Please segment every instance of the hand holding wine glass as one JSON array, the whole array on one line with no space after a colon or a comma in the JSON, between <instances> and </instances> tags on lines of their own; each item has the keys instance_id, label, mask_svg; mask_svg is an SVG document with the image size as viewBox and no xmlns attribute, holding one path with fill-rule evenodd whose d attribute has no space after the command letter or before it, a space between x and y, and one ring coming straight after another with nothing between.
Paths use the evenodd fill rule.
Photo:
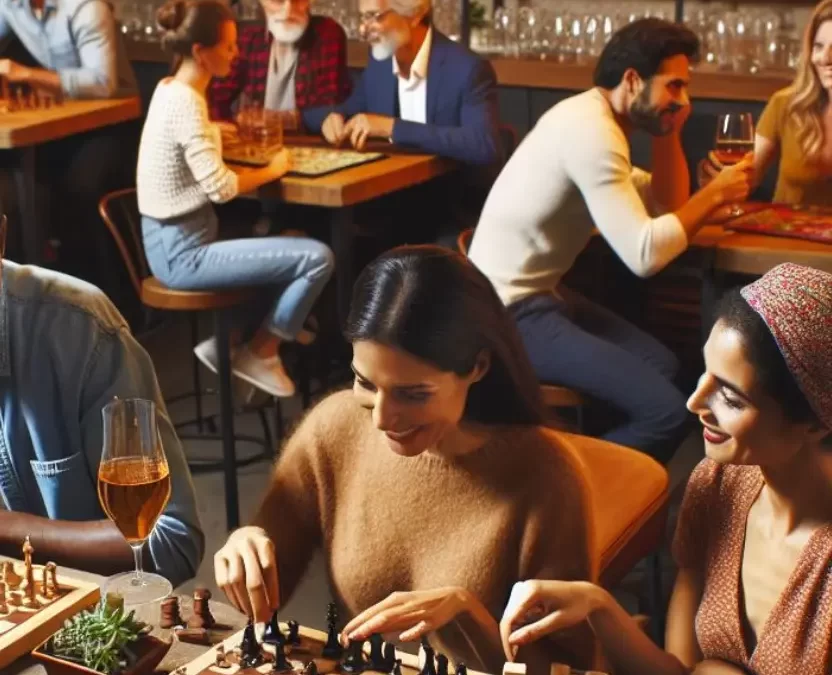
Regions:
<instances>
[{"instance_id":1,"label":"hand holding wine glass","mask_svg":"<svg viewBox=\"0 0 832 675\"><path fill-rule=\"evenodd\" d=\"M141 399L115 399L103 408L103 449L98 474L98 490L100 503L108 518L118 527L133 550L136 571L117 575L109 578L103 591L120 595L128 606L161 600L172 592L172 584L162 576L144 572L142 562L142 549L169 500L171 491L169 469L156 422L155 402Z\"/></svg>"},{"instance_id":2,"label":"hand holding wine glass","mask_svg":"<svg viewBox=\"0 0 832 675\"><path fill-rule=\"evenodd\" d=\"M700 187L707 185L725 168L736 164L754 151L755 131L752 115L748 113L729 113L718 116L714 149L708 153L707 158L702 160L697 167L697 180Z\"/></svg>"}]
</instances>

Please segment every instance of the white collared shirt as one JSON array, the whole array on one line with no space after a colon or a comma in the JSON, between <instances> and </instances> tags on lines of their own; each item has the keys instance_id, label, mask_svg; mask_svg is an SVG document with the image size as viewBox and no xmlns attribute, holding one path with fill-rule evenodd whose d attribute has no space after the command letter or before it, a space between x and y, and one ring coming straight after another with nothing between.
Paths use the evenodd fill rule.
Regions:
<instances>
[{"instance_id":1,"label":"white collared shirt","mask_svg":"<svg viewBox=\"0 0 832 675\"><path fill-rule=\"evenodd\" d=\"M424 40L411 66L409 77L405 78L401 76L397 59L393 57L393 72L398 81L398 86L400 118L407 121L422 123L427 123L427 80L432 38L432 28L429 28Z\"/></svg>"}]
</instances>

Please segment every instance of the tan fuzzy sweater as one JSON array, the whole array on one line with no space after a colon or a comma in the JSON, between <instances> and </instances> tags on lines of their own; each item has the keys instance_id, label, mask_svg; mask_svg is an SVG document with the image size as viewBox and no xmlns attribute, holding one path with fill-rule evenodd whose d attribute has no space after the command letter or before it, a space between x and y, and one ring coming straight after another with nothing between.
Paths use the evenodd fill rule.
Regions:
<instances>
[{"instance_id":1,"label":"tan fuzzy sweater","mask_svg":"<svg viewBox=\"0 0 832 675\"><path fill-rule=\"evenodd\" d=\"M575 580L592 578L586 518L586 500L573 455L562 445L570 441L554 432L534 427L496 428L490 440L479 450L451 460L427 453L411 459L394 454L373 424L370 411L359 406L350 391L330 395L310 412L285 448L275 468L272 485L254 521L273 537L277 554L282 604L289 600L316 548L323 547L333 593L347 620L395 592L459 586L475 594L498 622L516 581L533 578ZM501 673L504 659L500 650L466 614L430 638L433 645L455 662L464 662L471 668ZM588 667L592 645L583 631L544 641L520 654L520 659L539 664L560 660Z\"/></svg>"}]
</instances>

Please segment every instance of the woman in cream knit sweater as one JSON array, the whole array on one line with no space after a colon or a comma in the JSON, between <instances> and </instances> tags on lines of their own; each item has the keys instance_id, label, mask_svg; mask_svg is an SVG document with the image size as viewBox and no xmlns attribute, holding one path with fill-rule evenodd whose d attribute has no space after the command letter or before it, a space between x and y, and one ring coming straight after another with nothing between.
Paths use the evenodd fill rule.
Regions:
<instances>
[{"instance_id":1,"label":"woman in cream knit sweater","mask_svg":"<svg viewBox=\"0 0 832 675\"><path fill-rule=\"evenodd\" d=\"M582 580L592 578L584 490L567 439L541 427L539 388L512 323L487 279L463 257L439 247L404 247L387 253L366 268L356 285L345 336L353 345L354 390L333 394L314 408L288 443L274 469L271 485L252 524L234 532L215 558L216 581L238 608L261 622L290 599L315 549L324 550L333 594L348 618L343 637L363 639L376 632L411 642L428 633L435 645L455 662L500 673L503 661L497 622L515 581L530 578ZM531 646L520 658L547 666L550 659L588 666L591 648L587 631L582 630Z\"/></svg>"}]
</instances>

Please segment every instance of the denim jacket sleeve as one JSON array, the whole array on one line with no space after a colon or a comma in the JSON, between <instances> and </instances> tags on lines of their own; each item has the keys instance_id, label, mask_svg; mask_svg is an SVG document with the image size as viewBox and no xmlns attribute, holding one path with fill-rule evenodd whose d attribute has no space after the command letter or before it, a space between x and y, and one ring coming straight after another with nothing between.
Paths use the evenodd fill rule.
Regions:
<instances>
[{"instance_id":1,"label":"denim jacket sleeve","mask_svg":"<svg viewBox=\"0 0 832 675\"><path fill-rule=\"evenodd\" d=\"M111 6L102 0L90 0L81 5L71 18L71 30L81 64L79 68L58 68L63 92L67 97L81 99L115 97L119 84L116 40L118 39L115 20Z\"/></svg>"},{"instance_id":2,"label":"denim jacket sleeve","mask_svg":"<svg viewBox=\"0 0 832 675\"><path fill-rule=\"evenodd\" d=\"M171 476L171 494L169 502L152 533L147 545L155 569L169 580L175 587L194 577L204 555L205 539L199 520L194 487L181 444L173 427L160 391L151 359L126 328L108 331L98 327L95 346L84 380L81 395L81 424L82 446L91 467L99 467L103 438L102 408L115 397L124 398L142 398L155 401L157 410L157 421Z\"/></svg>"}]
</instances>

